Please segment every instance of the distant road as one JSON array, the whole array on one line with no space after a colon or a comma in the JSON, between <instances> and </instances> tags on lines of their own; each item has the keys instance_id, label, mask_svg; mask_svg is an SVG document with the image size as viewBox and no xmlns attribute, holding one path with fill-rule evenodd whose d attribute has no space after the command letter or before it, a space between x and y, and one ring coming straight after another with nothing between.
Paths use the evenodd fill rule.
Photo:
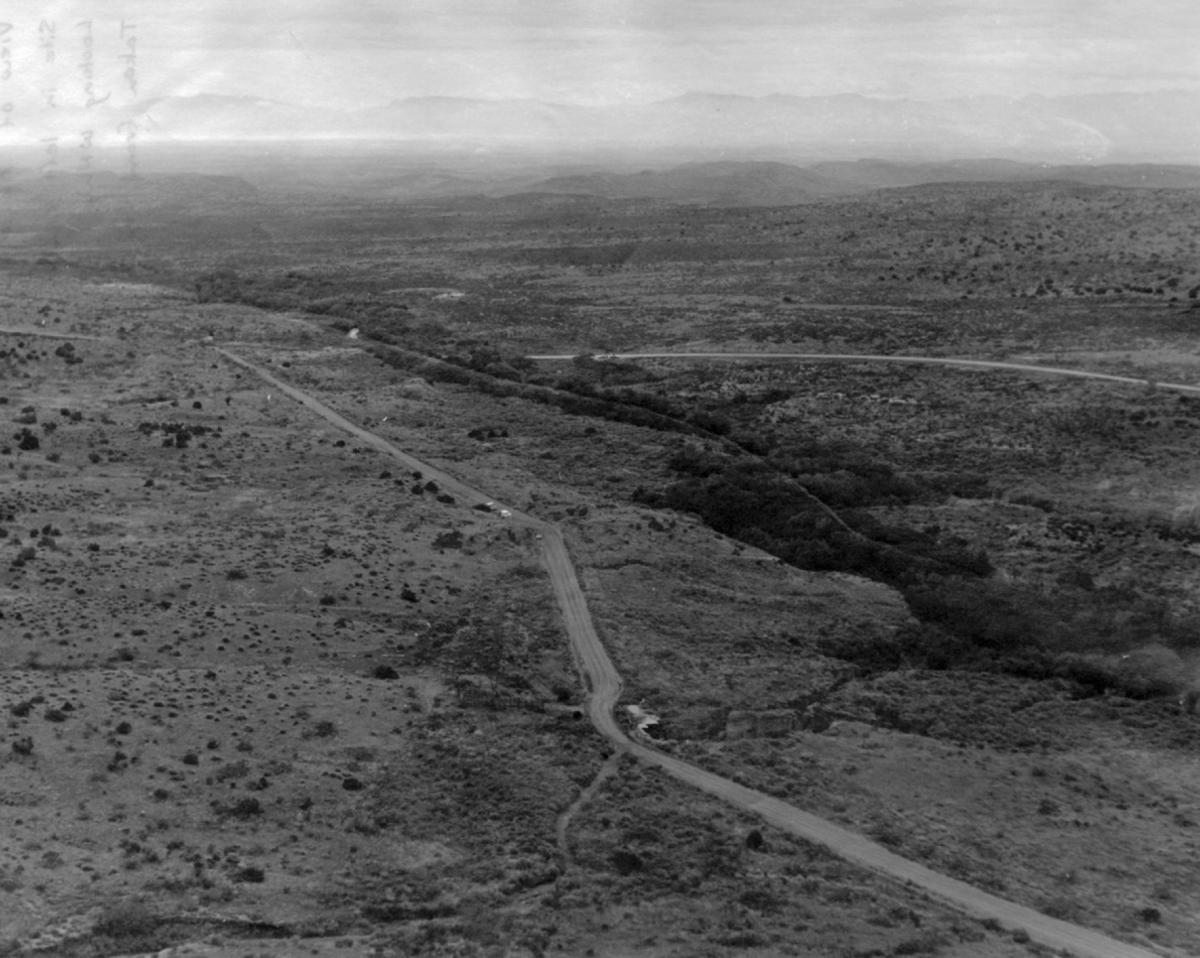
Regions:
<instances>
[{"instance_id":1,"label":"distant road","mask_svg":"<svg viewBox=\"0 0 1200 958\"><path fill-rule=\"evenodd\" d=\"M1151 384L1156 388L1200 395L1200 385L1161 382L1151 378L1122 376L1077 369L1030 364L957 358L877 354L844 354L772 352L641 352L637 353L601 353L605 358L619 360L664 359L764 361L769 360L785 360L801 362L837 361L844 362L879 362L936 365L982 369L994 369L1107 381L1144 386ZM527 359L538 361L567 361L575 359L576 355L554 354L550 355L529 355Z\"/></svg>"},{"instance_id":2,"label":"distant road","mask_svg":"<svg viewBox=\"0 0 1200 958\"><path fill-rule=\"evenodd\" d=\"M412 470L421 472L424 479L431 479L438 483L441 490L453 495L468 505L476 505L490 501L486 495L436 467L406 453L381 437L362 428L311 396L278 378L263 368L224 348L214 347L217 353L235 364L252 372L280 393L291 398L334 425L380 452L400 462ZM527 523L537 523L532 517L514 511L514 517Z\"/></svg>"},{"instance_id":3,"label":"distant road","mask_svg":"<svg viewBox=\"0 0 1200 958\"><path fill-rule=\"evenodd\" d=\"M542 556L575 656L588 688L588 714L596 729L616 746L677 779L753 814L784 831L823 846L839 856L881 874L919 888L940 901L980 917L994 919L1009 929L1024 929L1035 942L1084 958L1159 958L1163 956L1008 901L892 853L884 847L838 825L782 801L682 761L628 738L616 720L614 711L622 689L621 679L596 631L560 528L508 506L513 517L504 521L528 527L541 535ZM227 360L254 373L272 387L366 444L433 479L468 504L490 501L486 494L396 447L388 441L360 427L315 398L229 350L217 347L216 351Z\"/></svg>"},{"instance_id":4,"label":"distant road","mask_svg":"<svg viewBox=\"0 0 1200 958\"><path fill-rule=\"evenodd\" d=\"M105 337L76 333L54 331L43 329L36 329L0 326L0 334L66 340L80 340L98 342L110 342L114 341L112 337Z\"/></svg>"}]
</instances>

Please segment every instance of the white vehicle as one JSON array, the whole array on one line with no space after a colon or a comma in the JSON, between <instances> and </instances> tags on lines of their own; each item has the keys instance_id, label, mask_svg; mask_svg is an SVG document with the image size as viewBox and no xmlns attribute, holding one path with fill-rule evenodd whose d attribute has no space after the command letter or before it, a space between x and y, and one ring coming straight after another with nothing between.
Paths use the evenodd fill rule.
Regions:
<instances>
[{"instance_id":1,"label":"white vehicle","mask_svg":"<svg viewBox=\"0 0 1200 958\"><path fill-rule=\"evenodd\" d=\"M499 515L503 518L511 518L512 514L510 510L501 508L499 511Z\"/></svg>"}]
</instances>

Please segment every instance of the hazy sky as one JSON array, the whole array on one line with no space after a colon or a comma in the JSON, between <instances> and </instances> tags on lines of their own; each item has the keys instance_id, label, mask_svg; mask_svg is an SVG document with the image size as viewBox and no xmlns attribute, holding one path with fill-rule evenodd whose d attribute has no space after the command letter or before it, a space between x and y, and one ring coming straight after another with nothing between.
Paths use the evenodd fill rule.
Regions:
<instances>
[{"instance_id":1,"label":"hazy sky","mask_svg":"<svg viewBox=\"0 0 1200 958\"><path fill-rule=\"evenodd\" d=\"M56 24L60 71L78 68L82 19L92 17L96 77L124 93L116 66L118 19L126 18L126 36L136 36L137 96L208 93L243 94L340 107L370 105L408 96L527 97L554 101L591 103L658 100L688 92L815 95L848 93L928 99L969 94L1027 95L1200 88L1200 3L1193 0L592 0L51 0L30 6L26 17L15 2L0 6L0 17L13 23L14 76L9 82L27 90L50 75L35 46L40 19Z\"/></svg>"}]
</instances>

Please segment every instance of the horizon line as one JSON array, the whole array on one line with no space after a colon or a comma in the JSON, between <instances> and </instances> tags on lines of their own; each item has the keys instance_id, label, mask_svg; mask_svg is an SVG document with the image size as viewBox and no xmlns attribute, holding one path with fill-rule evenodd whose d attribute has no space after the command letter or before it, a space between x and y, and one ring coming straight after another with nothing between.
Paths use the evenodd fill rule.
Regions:
<instances>
[{"instance_id":1,"label":"horizon line","mask_svg":"<svg viewBox=\"0 0 1200 958\"><path fill-rule=\"evenodd\" d=\"M650 106L694 98L753 100L865 100L889 103L944 103L992 100L1019 102L1030 100L1070 100L1111 97L1150 97L1162 95L1200 96L1200 87L1165 86L1151 90L1117 89L1080 93L1052 93L1030 92L1017 95L1002 93L974 93L955 96L920 96L867 93L849 90L829 93L806 94L777 91L761 94L703 90L691 90L669 96L642 100L602 101L543 99L535 96L514 97L437 93L395 96L352 107L302 100L283 100L250 92L241 93L208 91L193 93L168 93L144 98L125 104L125 109L135 108L142 104L173 100L181 101L206 99L255 101L282 106L311 106L334 111L351 109L364 110L385 108L396 104L434 100L494 104L533 104L601 110Z\"/></svg>"}]
</instances>

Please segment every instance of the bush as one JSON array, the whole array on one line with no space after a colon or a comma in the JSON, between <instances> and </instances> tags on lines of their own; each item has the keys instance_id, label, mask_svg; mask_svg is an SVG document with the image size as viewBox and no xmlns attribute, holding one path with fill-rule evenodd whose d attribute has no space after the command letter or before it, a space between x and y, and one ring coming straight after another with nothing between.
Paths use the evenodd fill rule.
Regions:
<instances>
[{"instance_id":1,"label":"bush","mask_svg":"<svg viewBox=\"0 0 1200 958\"><path fill-rule=\"evenodd\" d=\"M35 547L31 546L26 546L21 549L13 560L12 565L16 567L20 567L36 558L37 553Z\"/></svg>"},{"instance_id":2,"label":"bush","mask_svg":"<svg viewBox=\"0 0 1200 958\"><path fill-rule=\"evenodd\" d=\"M626 876L643 869L643 861L636 853L622 849L613 853L610 860L614 868L619 875Z\"/></svg>"},{"instance_id":3,"label":"bush","mask_svg":"<svg viewBox=\"0 0 1200 958\"><path fill-rule=\"evenodd\" d=\"M119 939L141 938L156 932L162 920L145 904L138 902L125 902L108 907L94 926L93 935Z\"/></svg>"},{"instance_id":4,"label":"bush","mask_svg":"<svg viewBox=\"0 0 1200 958\"><path fill-rule=\"evenodd\" d=\"M871 671L888 671L900 667L902 660L902 644L898 635L889 635L881 632L827 635L820 637L817 644L818 651L823 655L853 663Z\"/></svg>"},{"instance_id":5,"label":"bush","mask_svg":"<svg viewBox=\"0 0 1200 958\"><path fill-rule=\"evenodd\" d=\"M221 805L216 805L216 812L222 817L232 818L244 820L254 818L263 814L263 809L259 799L251 797L245 797L230 805L225 806Z\"/></svg>"},{"instance_id":6,"label":"bush","mask_svg":"<svg viewBox=\"0 0 1200 958\"><path fill-rule=\"evenodd\" d=\"M1052 669L1053 674L1074 683L1082 697L1095 696L1117 686L1117 671L1106 661L1096 657L1075 655L1064 655L1058 657L1053 664ZM1041 678L1045 675L1035 675L1030 677Z\"/></svg>"},{"instance_id":7,"label":"bush","mask_svg":"<svg viewBox=\"0 0 1200 958\"><path fill-rule=\"evenodd\" d=\"M330 720L319 720L303 733L303 738L328 738L338 735L338 729L335 723Z\"/></svg>"},{"instance_id":8,"label":"bush","mask_svg":"<svg viewBox=\"0 0 1200 958\"><path fill-rule=\"evenodd\" d=\"M759 887L747 889L738 896L738 903L742 906L756 912L770 914L777 912L786 900L768 888Z\"/></svg>"},{"instance_id":9,"label":"bush","mask_svg":"<svg viewBox=\"0 0 1200 958\"><path fill-rule=\"evenodd\" d=\"M243 778L249 774L249 765L243 760L239 760L225 765L215 773L214 777L216 781L221 782L233 779Z\"/></svg>"},{"instance_id":10,"label":"bush","mask_svg":"<svg viewBox=\"0 0 1200 958\"><path fill-rule=\"evenodd\" d=\"M1037 644L1041 633L1040 624L1031 611L1036 603L1015 589L997 583L956 578L930 576L920 583L902 590L914 615L922 621L933 623L974 644L985 648L1009 650Z\"/></svg>"},{"instance_id":11,"label":"bush","mask_svg":"<svg viewBox=\"0 0 1200 958\"><path fill-rule=\"evenodd\" d=\"M1049 897L1041 902L1039 910L1050 917L1065 921L1077 921L1081 914L1081 907L1075 899L1062 894Z\"/></svg>"},{"instance_id":12,"label":"bush","mask_svg":"<svg viewBox=\"0 0 1200 958\"><path fill-rule=\"evenodd\" d=\"M1179 655L1159 644L1151 644L1123 656L1118 664L1116 681L1117 687L1122 693L1131 698L1153 698L1175 694L1181 686L1181 677L1187 675L1187 669Z\"/></svg>"}]
</instances>

